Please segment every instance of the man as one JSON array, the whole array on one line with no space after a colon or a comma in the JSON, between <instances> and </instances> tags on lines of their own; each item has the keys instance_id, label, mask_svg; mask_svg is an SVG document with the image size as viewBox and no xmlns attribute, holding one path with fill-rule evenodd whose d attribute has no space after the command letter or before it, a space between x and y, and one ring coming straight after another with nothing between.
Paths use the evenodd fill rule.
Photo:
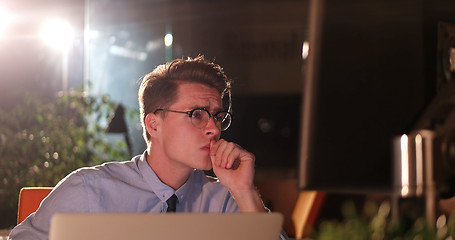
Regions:
<instances>
[{"instance_id":1,"label":"man","mask_svg":"<svg viewBox=\"0 0 455 240\"><path fill-rule=\"evenodd\" d=\"M147 149L142 155L134 157L131 161L106 163L100 166L80 169L74 172L59 182L37 211L13 229L10 235L10 239L47 239L51 217L56 213L63 212L164 212L168 211L187 212L215 212L219 213L240 212L266 212L258 192L253 184L255 156L233 143L220 139L221 131L228 129L232 119L231 114L223 109L222 100L224 96L228 95L230 108L230 81L219 66L206 60L202 56L194 59L183 60L179 59L158 67L143 78L138 94L144 138L147 144ZM219 182L209 178L200 170L214 170ZM174 199L175 205L168 203L169 199ZM286 238L285 233L280 238Z\"/></svg>"}]
</instances>

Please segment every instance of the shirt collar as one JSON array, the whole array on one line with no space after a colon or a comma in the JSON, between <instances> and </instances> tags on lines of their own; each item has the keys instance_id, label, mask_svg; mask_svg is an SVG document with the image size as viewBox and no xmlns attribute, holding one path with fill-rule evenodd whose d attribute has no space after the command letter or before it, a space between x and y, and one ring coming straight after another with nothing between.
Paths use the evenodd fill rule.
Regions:
<instances>
[{"instance_id":1,"label":"shirt collar","mask_svg":"<svg viewBox=\"0 0 455 240\"><path fill-rule=\"evenodd\" d=\"M194 176L196 171L193 171L190 175L187 181L179 189L175 190L161 181L149 165L146 159L147 151L143 151L145 152L139 157L137 165L141 174L145 181L151 189L162 202L164 202L175 193L180 201L184 200L187 193L193 184L194 180Z\"/></svg>"}]
</instances>

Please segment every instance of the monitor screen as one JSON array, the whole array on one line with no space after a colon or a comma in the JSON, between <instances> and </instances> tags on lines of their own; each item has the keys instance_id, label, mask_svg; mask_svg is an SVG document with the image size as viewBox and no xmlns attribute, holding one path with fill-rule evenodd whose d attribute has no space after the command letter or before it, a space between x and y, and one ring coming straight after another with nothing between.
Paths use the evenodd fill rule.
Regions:
<instances>
[{"instance_id":1,"label":"monitor screen","mask_svg":"<svg viewBox=\"0 0 455 240\"><path fill-rule=\"evenodd\" d=\"M411 130L423 110L435 93L434 78L429 77L427 55L435 52L436 45L433 50L427 51L429 45L424 32L425 11L422 2L412 0L390 1L375 0L371 1L353 0L344 1L332 0L314 1L310 2L309 39L309 55L306 63L302 101L301 136L299 178L300 189L340 192L390 192L392 185L392 139Z\"/></svg>"}]
</instances>

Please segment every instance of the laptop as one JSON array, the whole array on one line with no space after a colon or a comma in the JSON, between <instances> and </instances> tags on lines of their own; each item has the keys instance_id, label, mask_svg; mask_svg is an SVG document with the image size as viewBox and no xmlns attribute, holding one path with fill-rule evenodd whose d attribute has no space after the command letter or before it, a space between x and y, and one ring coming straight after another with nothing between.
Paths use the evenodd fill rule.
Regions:
<instances>
[{"instance_id":1,"label":"laptop","mask_svg":"<svg viewBox=\"0 0 455 240\"><path fill-rule=\"evenodd\" d=\"M92 213L88 214L73 213L69 214L57 214L52 218L51 223L49 240L146 240L154 239L183 240L230 240L234 239L239 240L278 240L282 228L283 216L279 213L232 213L226 214L204 213L169 213L165 214L151 213Z\"/></svg>"}]
</instances>

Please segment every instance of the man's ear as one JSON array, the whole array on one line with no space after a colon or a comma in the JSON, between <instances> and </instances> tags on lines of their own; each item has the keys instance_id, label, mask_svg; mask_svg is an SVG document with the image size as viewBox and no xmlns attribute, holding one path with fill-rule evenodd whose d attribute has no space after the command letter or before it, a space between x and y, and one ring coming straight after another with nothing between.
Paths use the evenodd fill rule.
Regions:
<instances>
[{"instance_id":1,"label":"man's ear","mask_svg":"<svg viewBox=\"0 0 455 240\"><path fill-rule=\"evenodd\" d=\"M154 136L156 134L158 127L160 118L159 120L159 118L156 114L152 113L148 113L145 119L145 123L146 129L150 136Z\"/></svg>"}]
</instances>

